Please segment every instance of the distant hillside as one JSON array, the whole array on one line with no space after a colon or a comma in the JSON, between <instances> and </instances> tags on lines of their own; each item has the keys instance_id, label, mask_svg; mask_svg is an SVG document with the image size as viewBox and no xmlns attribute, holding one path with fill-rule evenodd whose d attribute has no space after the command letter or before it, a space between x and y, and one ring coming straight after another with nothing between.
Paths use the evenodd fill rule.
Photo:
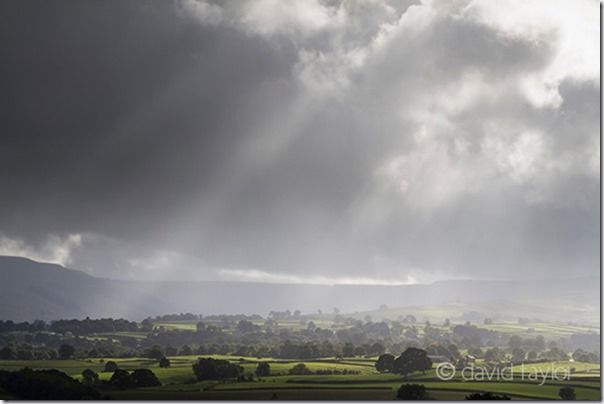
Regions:
<instances>
[{"instance_id":1,"label":"distant hillside","mask_svg":"<svg viewBox=\"0 0 604 404\"><path fill-rule=\"evenodd\" d=\"M299 309L306 313L319 311L330 312L337 306L342 312L354 312L374 310L383 304L393 308L431 305L472 304L476 307L498 307L493 302L515 302L513 313L526 306L527 314L517 312L516 317L529 316L534 310L529 310L530 304L540 307L539 314L543 319L599 321L599 277L541 281L442 281L427 285L385 286L352 286L344 285L330 286L229 282L169 282L112 280L93 277L82 272L52 264L40 263L23 258L0 256L0 319L23 320L95 317L122 317L136 320L160 314L187 312L206 314L239 313L266 315L271 310Z\"/></svg>"}]
</instances>

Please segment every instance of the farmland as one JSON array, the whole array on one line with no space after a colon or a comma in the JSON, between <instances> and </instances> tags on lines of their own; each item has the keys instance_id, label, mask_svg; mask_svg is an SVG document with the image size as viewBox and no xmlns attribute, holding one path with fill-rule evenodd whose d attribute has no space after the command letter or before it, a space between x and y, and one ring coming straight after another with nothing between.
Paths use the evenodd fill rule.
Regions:
<instances>
[{"instance_id":1,"label":"farmland","mask_svg":"<svg viewBox=\"0 0 604 404\"><path fill-rule=\"evenodd\" d=\"M487 392L506 395L514 399L557 399L562 387L571 387L577 399L597 401L600 397L600 376L599 353L593 346L600 340L596 324L550 323L541 321L462 323L447 320L439 323L421 322L411 314L394 320L372 321L367 315L364 321L337 314L302 315L298 313L275 312L268 319L257 316L210 316L202 318L190 314L162 316L139 323L122 320L69 320L43 324L20 324L4 323L0 338L8 343L1 349L0 371L17 372L25 368L36 370L55 369L84 384L93 385L105 398L128 399L271 399L389 400L395 398L401 385L420 384L432 399L462 400L471 393ZM428 367L400 371L392 364L378 370L378 363L389 356L400 364L405 353L414 349L430 359ZM152 386L115 386L115 368L128 374L140 369L148 369L157 380ZM217 376L208 378L195 372L199 358L209 358L231 366L237 376ZM451 377L442 379L437 368L445 360L457 369ZM18 397L5 390L0 390L0 398ZM259 364L266 364L267 373L258 374Z\"/></svg>"},{"instance_id":2,"label":"farmland","mask_svg":"<svg viewBox=\"0 0 604 404\"><path fill-rule=\"evenodd\" d=\"M272 375L252 381L239 382L230 380L196 382L191 367L198 356L175 356L169 358L172 364L171 368L159 368L156 362L145 358L112 359L123 369L147 368L152 370L162 382L162 386L130 390L107 392L110 397L120 399L265 399L276 397L282 399L295 398L299 399L370 400L393 399L399 386L403 383L421 383L426 387L431 397L439 399L462 399L471 392L488 391L507 394L513 398L524 399L555 399L561 386L572 386L579 400L600 400L599 365L573 362L545 362L538 364L542 370L552 366L574 368L577 373L572 373L569 381L548 380L542 385L536 382L521 381L521 374L514 368L515 381L503 382L483 381L464 381L460 375L448 381L439 380L433 370L404 377L397 375L380 373L375 370L372 359L364 358L321 359L303 362L314 372L321 370L359 370L360 374L319 376L315 375L294 376L287 374L289 369L299 361L285 361L267 357L261 360L270 364ZM0 361L0 369L13 370L27 366L36 369L54 368L62 371L81 380L81 372L87 368L98 372L101 380L108 380L112 373L103 371L104 364L109 358L94 358L83 360L18 361ZM260 361L253 358L243 358L223 355L218 357L240 364L247 370L253 370Z\"/></svg>"}]
</instances>

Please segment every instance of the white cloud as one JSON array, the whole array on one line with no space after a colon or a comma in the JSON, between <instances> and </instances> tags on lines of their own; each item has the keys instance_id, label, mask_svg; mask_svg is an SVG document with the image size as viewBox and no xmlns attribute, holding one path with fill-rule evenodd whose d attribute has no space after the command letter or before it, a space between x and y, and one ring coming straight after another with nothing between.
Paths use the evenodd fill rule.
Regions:
<instances>
[{"instance_id":1,"label":"white cloud","mask_svg":"<svg viewBox=\"0 0 604 404\"><path fill-rule=\"evenodd\" d=\"M27 244L24 240L12 238L2 235L0 237L0 255L25 257L37 261L53 263L61 265L67 265L71 263L72 254L73 250L81 245L82 239L82 235L78 234L71 234L64 237L54 235L50 235L39 245L35 246Z\"/></svg>"},{"instance_id":2,"label":"white cloud","mask_svg":"<svg viewBox=\"0 0 604 404\"><path fill-rule=\"evenodd\" d=\"M408 275L401 278L389 279L366 277L347 277L311 276L302 276L284 273L276 273L250 269L251 270L223 269L217 273L225 280L233 281L254 282L280 283L291 284L305 284L328 285L407 285L417 283L413 276Z\"/></svg>"},{"instance_id":3,"label":"white cloud","mask_svg":"<svg viewBox=\"0 0 604 404\"><path fill-rule=\"evenodd\" d=\"M464 10L464 15L495 29L503 35L538 42L548 41L554 44L555 52L546 68L524 78L521 83L527 97L536 107L558 107L562 101L558 88L563 80L570 79L581 81L592 81L595 85L599 79L599 18L599 2L595 0L500 0L496 1L486 0L472 0Z\"/></svg>"}]
</instances>

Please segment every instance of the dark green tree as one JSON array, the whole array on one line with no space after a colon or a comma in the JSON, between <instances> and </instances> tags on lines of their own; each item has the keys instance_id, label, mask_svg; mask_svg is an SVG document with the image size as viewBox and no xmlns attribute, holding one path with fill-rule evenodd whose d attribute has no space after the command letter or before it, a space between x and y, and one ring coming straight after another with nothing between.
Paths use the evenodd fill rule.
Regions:
<instances>
[{"instance_id":1,"label":"dark green tree","mask_svg":"<svg viewBox=\"0 0 604 404\"><path fill-rule=\"evenodd\" d=\"M576 396L575 391L572 387L561 387L558 394L562 400L576 400Z\"/></svg>"},{"instance_id":2,"label":"dark green tree","mask_svg":"<svg viewBox=\"0 0 604 404\"><path fill-rule=\"evenodd\" d=\"M94 371L88 368L82 372L82 382L86 385L94 386L98 384L99 378L98 374Z\"/></svg>"},{"instance_id":3,"label":"dark green tree","mask_svg":"<svg viewBox=\"0 0 604 404\"><path fill-rule=\"evenodd\" d=\"M9 345L10 346L6 346L0 350L0 359L5 360L13 360L17 359L17 353L13 347Z\"/></svg>"},{"instance_id":4,"label":"dark green tree","mask_svg":"<svg viewBox=\"0 0 604 404\"><path fill-rule=\"evenodd\" d=\"M110 385L115 388L121 390L133 388L135 387L133 384L132 380L128 371L121 369L116 369L111 377L109 381Z\"/></svg>"},{"instance_id":5,"label":"dark green tree","mask_svg":"<svg viewBox=\"0 0 604 404\"><path fill-rule=\"evenodd\" d=\"M150 387L161 386L161 383L155 374L149 369L135 369L130 375L131 383L135 388L144 387Z\"/></svg>"},{"instance_id":6,"label":"dark green tree","mask_svg":"<svg viewBox=\"0 0 604 404\"><path fill-rule=\"evenodd\" d=\"M289 370L289 374L294 375L307 375L312 374L312 371L303 363L299 363L293 367Z\"/></svg>"},{"instance_id":7,"label":"dark green tree","mask_svg":"<svg viewBox=\"0 0 604 404\"><path fill-rule=\"evenodd\" d=\"M72 357L73 356L75 352L75 348L72 346L68 344L62 344L59 348L58 352L59 354L59 358L62 359L68 359Z\"/></svg>"},{"instance_id":8,"label":"dark green tree","mask_svg":"<svg viewBox=\"0 0 604 404\"><path fill-rule=\"evenodd\" d=\"M355 348L353 344L348 342L344 344L344 345L342 348L342 356L345 357L353 357Z\"/></svg>"},{"instance_id":9,"label":"dark green tree","mask_svg":"<svg viewBox=\"0 0 604 404\"><path fill-rule=\"evenodd\" d=\"M149 358L157 360L161 359L164 355L160 346L156 345L155 345L145 351L145 356Z\"/></svg>"},{"instance_id":10,"label":"dark green tree","mask_svg":"<svg viewBox=\"0 0 604 404\"><path fill-rule=\"evenodd\" d=\"M398 390L396 398L399 400L426 400L430 399L429 395L424 385L418 384L402 384Z\"/></svg>"},{"instance_id":11,"label":"dark green tree","mask_svg":"<svg viewBox=\"0 0 604 404\"><path fill-rule=\"evenodd\" d=\"M394 360L393 368L393 372L406 376L410 373L417 371L421 371L424 372L432 367L432 361L428 358L426 350L410 347L405 350L401 355Z\"/></svg>"},{"instance_id":12,"label":"dark green tree","mask_svg":"<svg viewBox=\"0 0 604 404\"><path fill-rule=\"evenodd\" d=\"M169 359L165 357L162 357L159 361L159 367L161 368L165 368L170 367L171 363Z\"/></svg>"},{"instance_id":13,"label":"dark green tree","mask_svg":"<svg viewBox=\"0 0 604 404\"><path fill-rule=\"evenodd\" d=\"M66 374L55 369L41 370L34 370L27 368L14 372L0 371L0 388L16 398L26 400L76 400L89 399L98 400L102 398L98 391L90 386L85 385L72 378Z\"/></svg>"},{"instance_id":14,"label":"dark green tree","mask_svg":"<svg viewBox=\"0 0 604 404\"><path fill-rule=\"evenodd\" d=\"M116 362L112 361L108 361L107 363L106 361L104 368L104 372L115 372L118 368L118 366Z\"/></svg>"},{"instance_id":15,"label":"dark green tree","mask_svg":"<svg viewBox=\"0 0 604 404\"><path fill-rule=\"evenodd\" d=\"M394 355L387 353L379 356L378 360L375 363L375 368L380 372L392 372L393 370L394 363L395 359Z\"/></svg>"},{"instance_id":16,"label":"dark green tree","mask_svg":"<svg viewBox=\"0 0 604 404\"><path fill-rule=\"evenodd\" d=\"M255 372L256 376L259 377L266 377L270 375L270 366L268 362L260 362L257 366Z\"/></svg>"},{"instance_id":17,"label":"dark green tree","mask_svg":"<svg viewBox=\"0 0 604 404\"><path fill-rule=\"evenodd\" d=\"M466 400L511 400L511 397L502 394L502 395L497 394L490 392L485 392L481 393L473 393L465 397Z\"/></svg>"},{"instance_id":18,"label":"dark green tree","mask_svg":"<svg viewBox=\"0 0 604 404\"><path fill-rule=\"evenodd\" d=\"M244 369L240 366L229 362L230 361L211 358L199 358L197 362L192 365L193 371L198 381L207 380L216 380L240 377L243 373Z\"/></svg>"}]
</instances>

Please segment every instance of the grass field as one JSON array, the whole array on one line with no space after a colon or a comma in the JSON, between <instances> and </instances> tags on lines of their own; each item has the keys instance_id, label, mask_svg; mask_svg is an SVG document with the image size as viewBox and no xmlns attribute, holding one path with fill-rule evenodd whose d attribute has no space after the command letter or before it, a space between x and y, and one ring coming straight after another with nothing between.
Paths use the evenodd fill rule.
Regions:
<instances>
[{"instance_id":1,"label":"grass field","mask_svg":"<svg viewBox=\"0 0 604 404\"><path fill-rule=\"evenodd\" d=\"M172 366L168 368L159 368L156 361L143 358L111 359L27 361L0 361L0 369L16 370L27 366L34 369L55 368L78 378L83 370L87 368L97 371L102 379L109 379L112 373L102 372L106 360L114 360L122 369L150 368L158 377L164 386L144 389L105 392L115 399L265 399L276 398L280 399L365 400L389 400L395 397L397 389L404 383L420 383L425 385L432 397L437 399L458 400L473 392L488 391L507 394L517 399L556 399L561 386L573 386L579 400L600 400L600 384L599 365L575 362L553 362L525 365L525 368L534 367L542 371L555 367L575 368L569 380L560 381L548 379L542 384L521 379L520 367L513 367L514 380L505 382L481 381L465 381L458 375L450 381L442 381L437 378L434 370L410 375L405 379L398 375L377 373L373 367L373 359L361 358L327 359L304 361L311 370L354 370L360 373L352 375L317 375L297 376L289 375L288 370L294 365L303 361L279 360L271 358L257 358L233 356L211 356L238 363L251 373L259 361L267 361L271 367L271 375L262 379L248 382L222 381L195 382L191 366L199 356L170 356ZM0 391L0 397L7 397Z\"/></svg>"}]
</instances>

